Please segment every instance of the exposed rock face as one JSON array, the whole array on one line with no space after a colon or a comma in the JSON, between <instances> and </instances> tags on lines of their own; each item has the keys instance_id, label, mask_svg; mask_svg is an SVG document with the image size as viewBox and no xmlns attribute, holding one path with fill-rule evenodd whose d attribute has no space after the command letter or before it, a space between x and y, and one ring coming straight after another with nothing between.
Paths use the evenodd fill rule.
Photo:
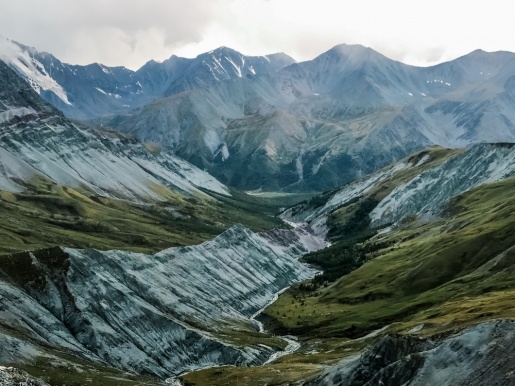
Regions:
<instances>
[{"instance_id":1,"label":"exposed rock face","mask_svg":"<svg viewBox=\"0 0 515 386\"><path fill-rule=\"evenodd\" d=\"M89 119L139 106L165 94L170 95L234 78L259 75L275 71L295 62L292 58L282 53L257 57L247 56L226 47L222 47L193 59L189 59L173 56L161 63L152 60L136 71L121 67L110 67L96 63L83 66L64 63L52 55L10 40L0 36L0 60L4 61L21 76L48 102L53 104L71 118L78 119Z\"/></svg>"},{"instance_id":2,"label":"exposed rock face","mask_svg":"<svg viewBox=\"0 0 515 386\"><path fill-rule=\"evenodd\" d=\"M409 168L420 166L427 161L427 157L416 162L400 162L389 167L383 169L346 185L334 192L326 193L325 204L318 206L314 206L307 203L302 203L286 210L280 216L283 220L309 224L318 235L325 236L327 231L326 223L328 215L339 207L361 197L365 196L371 191L375 189L384 181L394 177L397 173Z\"/></svg>"},{"instance_id":3,"label":"exposed rock face","mask_svg":"<svg viewBox=\"0 0 515 386\"><path fill-rule=\"evenodd\" d=\"M453 198L475 187L507 178L515 174L515 145L507 143L497 144L478 144L434 166L422 170L408 181L394 188L370 213L371 227L377 227L398 222L411 214L423 219L429 219L442 215ZM334 192L327 193L322 205L316 207L307 203L302 203L287 210L280 215L285 220L300 223L304 222L309 224L318 235L325 235L327 231L326 223L328 215L337 208L361 197L365 197L380 188L382 183L409 169L420 167L430 161L430 154L425 155L412 161L404 160L348 184Z\"/></svg>"},{"instance_id":4,"label":"exposed rock face","mask_svg":"<svg viewBox=\"0 0 515 386\"><path fill-rule=\"evenodd\" d=\"M55 183L76 188L86 188L97 194L135 200L148 199L161 200L168 189L188 195L205 195L198 188L202 188L228 195L226 187L207 173L171 154L162 154L151 151L138 142L113 133L108 133L79 126L69 121L57 110L45 102L31 89L29 85L4 64L0 61L0 189L17 192L23 190L23 184L39 177L44 177Z\"/></svg>"},{"instance_id":5,"label":"exposed rock face","mask_svg":"<svg viewBox=\"0 0 515 386\"><path fill-rule=\"evenodd\" d=\"M211 241L195 246L168 249L153 255L116 251L81 250L56 248L33 253L23 253L3 259L0 265L2 306L0 317L3 323L17 327L29 338L22 342L15 336L2 335L0 358L27 360L44 354L43 346L47 346L66 351L88 360L127 370L167 377L198 366L222 364L248 365L263 363L274 350L265 346L244 347L225 342L216 334L224 332L226 328L252 328L251 316L273 298L275 293L297 281L313 276L314 272L295 259L304 253L321 247L326 244L304 231L288 231L263 235L255 234L241 226L235 226Z\"/></svg>"},{"instance_id":6,"label":"exposed rock face","mask_svg":"<svg viewBox=\"0 0 515 386\"><path fill-rule=\"evenodd\" d=\"M475 187L507 178L515 174L515 144L480 144L474 146L469 150L437 167L427 170L403 185L399 186L380 202L370 215L373 227L388 223L394 223L411 214L427 217L434 216L441 212L444 206L450 199Z\"/></svg>"},{"instance_id":7,"label":"exposed rock face","mask_svg":"<svg viewBox=\"0 0 515 386\"><path fill-rule=\"evenodd\" d=\"M389 335L381 339L364 352L360 357L348 359L328 370L323 374L304 385L345 386L365 386L381 385L396 386L409 385L416 386L515 385L515 375L513 371L515 364L515 322L511 320L503 320L484 323L467 329L455 335L442 339L421 339L411 336Z\"/></svg>"},{"instance_id":8,"label":"exposed rock face","mask_svg":"<svg viewBox=\"0 0 515 386\"><path fill-rule=\"evenodd\" d=\"M24 371L11 367L6 367L0 366L0 385L5 386L49 386L48 384L36 378L32 377Z\"/></svg>"}]
</instances>

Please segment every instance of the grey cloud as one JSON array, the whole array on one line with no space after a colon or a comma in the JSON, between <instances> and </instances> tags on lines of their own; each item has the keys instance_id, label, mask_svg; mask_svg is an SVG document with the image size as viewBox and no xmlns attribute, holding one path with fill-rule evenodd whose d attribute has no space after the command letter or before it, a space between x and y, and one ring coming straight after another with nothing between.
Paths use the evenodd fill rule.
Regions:
<instances>
[{"instance_id":1,"label":"grey cloud","mask_svg":"<svg viewBox=\"0 0 515 386\"><path fill-rule=\"evenodd\" d=\"M186 1L174 0L167 1L161 0L31 0L0 0L0 34L5 36L50 52L69 62L79 61L84 62L88 56L83 50L90 50L92 54L98 55L97 61L104 61L113 64L139 65L150 57L142 58L144 54L153 54L163 57L165 49L171 54L170 50L182 44L201 40L206 27L220 9L220 0L190 0Z\"/></svg>"},{"instance_id":2,"label":"grey cloud","mask_svg":"<svg viewBox=\"0 0 515 386\"><path fill-rule=\"evenodd\" d=\"M310 59L340 43L359 44L369 46L391 58L413 64L427 65L453 58L479 48L487 50L515 50L515 44L512 39L512 19L500 0L491 0L487 10L479 3L468 3L466 7L448 0L436 0L423 6L407 0L364 0L349 2L330 0L305 1L301 0L0 0L0 34L51 53L64 61L83 64L96 61L111 65L124 65L134 69L151 59L162 60L174 54L190 57L222 45L229 46L247 54L260 55L282 51L300 60Z\"/></svg>"}]
</instances>

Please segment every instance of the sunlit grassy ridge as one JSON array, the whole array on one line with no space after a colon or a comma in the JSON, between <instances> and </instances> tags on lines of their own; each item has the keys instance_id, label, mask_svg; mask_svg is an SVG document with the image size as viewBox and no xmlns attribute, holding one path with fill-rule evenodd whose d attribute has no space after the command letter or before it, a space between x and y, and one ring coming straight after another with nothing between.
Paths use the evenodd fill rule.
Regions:
<instances>
[{"instance_id":1,"label":"sunlit grassy ridge","mask_svg":"<svg viewBox=\"0 0 515 386\"><path fill-rule=\"evenodd\" d=\"M512 193L515 188L515 177L501 182L480 187L469 192L454 200L449 211L449 217L438 221L424 224L412 223L386 234L377 236L365 243L383 243L388 246L375 252L364 265L327 287L322 286L314 291L301 291L297 288L290 290L265 311L283 328L307 336L357 336L394 322L410 324L416 323L439 324L435 329L458 328L464 320L470 321L486 312L488 317L501 316L515 316L515 307L500 307L492 312L492 304L476 304L474 313L461 320L457 317L442 324L440 310L454 305L457 310L463 308L460 300L487 296L502 300L504 291L515 289L515 278L512 274L515 255L512 248L515 244L515 199Z\"/></svg>"},{"instance_id":2,"label":"sunlit grassy ridge","mask_svg":"<svg viewBox=\"0 0 515 386\"><path fill-rule=\"evenodd\" d=\"M31 183L26 191L20 193L0 192L0 254L53 246L107 249L123 249L141 252L155 252L172 246L197 244L213 237L236 223L241 223L256 231L266 230L283 225L282 221L274 217L280 208L301 199L306 196L289 196L272 198L255 197L234 191L231 197L216 195L216 199L191 198L168 190L164 201L134 202L98 196L84 189L77 189L61 186L45 180L38 180Z\"/></svg>"}]
</instances>

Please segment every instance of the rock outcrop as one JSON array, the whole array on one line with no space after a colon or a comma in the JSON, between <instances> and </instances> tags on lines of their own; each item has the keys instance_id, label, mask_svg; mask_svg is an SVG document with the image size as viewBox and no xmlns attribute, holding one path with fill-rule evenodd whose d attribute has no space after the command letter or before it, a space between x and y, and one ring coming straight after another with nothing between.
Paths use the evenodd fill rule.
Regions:
<instances>
[{"instance_id":1,"label":"rock outcrop","mask_svg":"<svg viewBox=\"0 0 515 386\"><path fill-rule=\"evenodd\" d=\"M274 350L264 345L235 344L222 338L225 332L241 330L243 336L258 327L250 318L274 297L275 293L296 282L313 276L315 272L295 259L305 253L322 247L326 244L304 230L295 230L256 234L241 226L235 226L214 239L196 246L173 248L151 255L121 251L84 250L56 248L4 257L0 263L0 295L2 299L0 322L17 327L18 335L0 335L0 357L26 361L45 354L47 346L68 352L87 360L139 373L165 377L202 366L224 364L242 365L261 364ZM20 341L19 334L26 336Z\"/></svg>"},{"instance_id":2,"label":"rock outcrop","mask_svg":"<svg viewBox=\"0 0 515 386\"><path fill-rule=\"evenodd\" d=\"M407 335L387 335L379 340L358 357L350 358L331 368L315 379L304 384L312 386L372 386L377 385L400 386L404 385L417 386L456 386L515 385L515 374L513 370L515 365L515 322L511 320L502 320L483 323L466 329L461 332L443 339L419 338Z\"/></svg>"}]
</instances>

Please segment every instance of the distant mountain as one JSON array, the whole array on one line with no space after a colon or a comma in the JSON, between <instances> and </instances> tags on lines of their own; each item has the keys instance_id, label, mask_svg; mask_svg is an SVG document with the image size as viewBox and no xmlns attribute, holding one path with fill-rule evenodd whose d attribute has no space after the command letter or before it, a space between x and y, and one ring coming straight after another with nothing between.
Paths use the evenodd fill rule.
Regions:
<instances>
[{"instance_id":1,"label":"distant mountain","mask_svg":"<svg viewBox=\"0 0 515 386\"><path fill-rule=\"evenodd\" d=\"M279 53L266 56L245 56L235 50L225 47L221 47L213 51L199 55L194 59L186 59L174 57L168 60L175 59L178 64L175 71L178 73L163 94L166 96L174 95L181 92L210 85L220 81L266 74L277 71L293 63L294 59L283 53ZM148 74L149 79L151 76L147 69L147 64L137 72L141 75L144 73Z\"/></svg>"},{"instance_id":2,"label":"distant mountain","mask_svg":"<svg viewBox=\"0 0 515 386\"><path fill-rule=\"evenodd\" d=\"M31 87L0 60L0 189L16 192L24 191L24 185L40 178L45 178L55 183L80 189L99 195L137 200L161 200L173 192L177 192L188 197L192 195L205 195L199 188L206 189L227 195L228 191L224 186L208 174L181 159L169 154L160 154L157 148L147 148L137 141L130 140L118 134L103 132L71 123L57 110L42 100Z\"/></svg>"},{"instance_id":3,"label":"distant mountain","mask_svg":"<svg viewBox=\"0 0 515 386\"><path fill-rule=\"evenodd\" d=\"M52 55L4 38L0 36L0 58L29 82L34 89L46 100L61 110L70 118L85 119L111 114L139 106L162 96L212 84L222 80L251 75L258 75L275 71L295 61L284 53L258 57L247 57L233 50L223 47L192 59L181 58L174 56L161 63L150 61L136 72L123 67L110 67L95 63L83 66L63 63Z\"/></svg>"},{"instance_id":4,"label":"distant mountain","mask_svg":"<svg viewBox=\"0 0 515 386\"><path fill-rule=\"evenodd\" d=\"M369 48L357 45L339 45L309 61L297 63L283 53L262 57L246 57L233 50L223 47L191 59L173 57L161 63L151 61L136 72L121 68L109 68L101 65L79 66L63 65L50 55L7 41L1 51L10 53L11 66L21 73L26 69L19 63L32 61L29 66L36 75L26 76L33 85L46 84L41 94L69 116L86 119L96 118L99 123L158 146L168 153L174 153L212 174L225 184L248 190L320 191L331 189L398 160L414 151L433 145L456 148L482 142L514 142L515 135L515 54L507 52L488 53L478 50L455 60L430 67L414 67L392 60ZM110 113L115 115L97 118Z\"/></svg>"},{"instance_id":5,"label":"distant mountain","mask_svg":"<svg viewBox=\"0 0 515 386\"><path fill-rule=\"evenodd\" d=\"M147 141L158 143L210 172L225 183L244 189L323 190L330 189L401 158L416 150L435 144L447 147L465 147L478 142L515 142L515 54L506 52L488 53L477 51L453 61L428 68L414 67L391 60L369 48L358 46L339 45L310 61L290 65L279 71L253 78L237 78L156 101L125 115L121 115L103 123Z\"/></svg>"}]
</instances>

